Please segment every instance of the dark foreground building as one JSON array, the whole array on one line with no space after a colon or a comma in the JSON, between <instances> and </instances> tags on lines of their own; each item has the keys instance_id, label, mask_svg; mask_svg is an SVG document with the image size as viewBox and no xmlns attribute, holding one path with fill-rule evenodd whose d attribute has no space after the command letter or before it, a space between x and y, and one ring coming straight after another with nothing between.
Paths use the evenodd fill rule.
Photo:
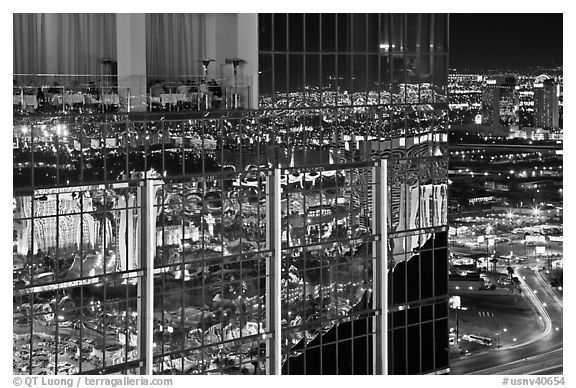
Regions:
<instances>
[{"instance_id":1,"label":"dark foreground building","mask_svg":"<svg viewBox=\"0 0 576 388\"><path fill-rule=\"evenodd\" d=\"M116 36L92 43L102 52L117 50L115 76L102 71L90 77L14 75L14 373L81 373L408 374L448 372L447 203L447 15L322 14L93 15L93 26ZM42 54L51 43L28 32L70 25L73 15L14 15L16 72L44 73ZM189 47L181 39L162 40L167 28L196 30L203 43ZM203 76L178 76L182 61L192 70L202 61ZM162 62L168 53L183 60ZM39 53L35 62L21 52ZM126 61L126 39L132 52Z\"/></svg>"}]
</instances>

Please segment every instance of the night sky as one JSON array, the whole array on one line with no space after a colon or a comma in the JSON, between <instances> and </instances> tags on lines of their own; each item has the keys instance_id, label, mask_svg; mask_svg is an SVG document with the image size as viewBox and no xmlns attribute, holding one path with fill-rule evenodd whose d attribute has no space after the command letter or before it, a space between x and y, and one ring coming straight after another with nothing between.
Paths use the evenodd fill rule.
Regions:
<instances>
[{"instance_id":1,"label":"night sky","mask_svg":"<svg viewBox=\"0 0 576 388\"><path fill-rule=\"evenodd\" d=\"M563 22L563 14L450 14L450 68L486 69L519 68L539 66L562 66Z\"/></svg>"}]
</instances>

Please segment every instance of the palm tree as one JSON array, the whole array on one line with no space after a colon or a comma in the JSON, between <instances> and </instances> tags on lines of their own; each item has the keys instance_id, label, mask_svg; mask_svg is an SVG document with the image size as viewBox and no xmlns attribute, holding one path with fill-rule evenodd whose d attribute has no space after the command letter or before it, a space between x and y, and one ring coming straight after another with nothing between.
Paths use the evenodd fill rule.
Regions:
<instances>
[{"instance_id":1,"label":"palm tree","mask_svg":"<svg viewBox=\"0 0 576 388\"><path fill-rule=\"evenodd\" d=\"M493 271L496 272L496 265L499 260L500 259L494 258L490 259L490 262L493 263Z\"/></svg>"}]
</instances>

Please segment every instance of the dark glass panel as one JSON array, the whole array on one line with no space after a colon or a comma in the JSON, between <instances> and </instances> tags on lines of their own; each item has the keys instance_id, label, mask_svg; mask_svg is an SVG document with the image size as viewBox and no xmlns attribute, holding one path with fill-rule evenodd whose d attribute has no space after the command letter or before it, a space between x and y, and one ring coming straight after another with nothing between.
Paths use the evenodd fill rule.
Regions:
<instances>
[{"instance_id":1,"label":"dark glass panel","mask_svg":"<svg viewBox=\"0 0 576 388\"><path fill-rule=\"evenodd\" d=\"M435 322L435 359L436 363L435 368L437 369L444 368L448 367L448 320L446 319Z\"/></svg>"},{"instance_id":2,"label":"dark glass panel","mask_svg":"<svg viewBox=\"0 0 576 388\"><path fill-rule=\"evenodd\" d=\"M272 14L263 14L258 14L259 44L259 51L268 51L272 50L272 41L273 37L272 22Z\"/></svg>"},{"instance_id":3,"label":"dark glass panel","mask_svg":"<svg viewBox=\"0 0 576 388\"><path fill-rule=\"evenodd\" d=\"M288 14L289 32L288 31L289 43L289 51L304 51L304 14Z\"/></svg>"},{"instance_id":4,"label":"dark glass panel","mask_svg":"<svg viewBox=\"0 0 576 388\"><path fill-rule=\"evenodd\" d=\"M402 328L403 329L397 329L393 331L394 343L393 347L394 359L394 367L392 373L393 374L403 375L407 373L406 366L406 330Z\"/></svg>"},{"instance_id":5,"label":"dark glass panel","mask_svg":"<svg viewBox=\"0 0 576 388\"><path fill-rule=\"evenodd\" d=\"M421 325L422 347L422 372L426 372L432 370L434 367L434 325L433 321L428 323L424 323Z\"/></svg>"},{"instance_id":6,"label":"dark glass panel","mask_svg":"<svg viewBox=\"0 0 576 388\"><path fill-rule=\"evenodd\" d=\"M419 325L415 325L408 328L408 345L407 349L408 353L408 374L416 374L420 372L420 329Z\"/></svg>"},{"instance_id":7,"label":"dark glass panel","mask_svg":"<svg viewBox=\"0 0 576 388\"><path fill-rule=\"evenodd\" d=\"M367 39L366 35L367 23L367 14L352 14L352 38L353 42L352 49L355 52L366 52L366 43Z\"/></svg>"},{"instance_id":8,"label":"dark glass panel","mask_svg":"<svg viewBox=\"0 0 576 388\"><path fill-rule=\"evenodd\" d=\"M346 52L351 51L352 42L351 39L351 25L350 21L353 15L350 14L337 14L337 47L339 52Z\"/></svg>"},{"instance_id":9,"label":"dark glass panel","mask_svg":"<svg viewBox=\"0 0 576 388\"><path fill-rule=\"evenodd\" d=\"M321 50L324 52L332 52L336 51L336 14L321 14L321 25L322 45Z\"/></svg>"},{"instance_id":10,"label":"dark glass panel","mask_svg":"<svg viewBox=\"0 0 576 388\"><path fill-rule=\"evenodd\" d=\"M286 14L282 14L276 13L278 14L274 14L274 20L273 18L274 26L274 30L273 45L274 51L286 51L287 47L286 45L287 39L287 21Z\"/></svg>"},{"instance_id":11,"label":"dark glass panel","mask_svg":"<svg viewBox=\"0 0 576 388\"><path fill-rule=\"evenodd\" d=\"M379 37L379 15L375 13L368 13L367 16L367 32L366 51L372 53L376 53L380 50L379 45L380 44Z\"/></svg>"},{"instance_id":12,"label":"dark glass panel","mask_svg":"<svg viewBox=\"0 0 576 388\"><path fill-rule=\"evenodd\" d=\"M309 52L316 52L320 50L320 41L321 37L320 24L320 14L305 14L305 34L306 32L305 41L305 50Z\"/></svg>"}]
</instances>

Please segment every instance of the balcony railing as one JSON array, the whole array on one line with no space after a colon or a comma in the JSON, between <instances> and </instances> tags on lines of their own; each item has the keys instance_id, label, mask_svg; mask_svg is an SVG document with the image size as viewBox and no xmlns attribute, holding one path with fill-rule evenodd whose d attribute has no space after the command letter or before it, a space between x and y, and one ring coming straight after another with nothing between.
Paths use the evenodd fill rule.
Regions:
<instances>
[{"instance_id":1,"label":"balcony railing","mask_svg":"<svg viewBox=\"0 0 576 388\"><path fill-rule=\"evenodd\" d=\"M133 77L127 82L118 84L116 77L106 76L66 75L15 75L13 89L13 112L15 116L36 115L89 114L113 112L154 111L158 112L227 110L234 109L248 109L251 103L252 76L242 76L213 79L200 76L171 76L166 82L162 76Z\"/></svg>"}]
</instances>

